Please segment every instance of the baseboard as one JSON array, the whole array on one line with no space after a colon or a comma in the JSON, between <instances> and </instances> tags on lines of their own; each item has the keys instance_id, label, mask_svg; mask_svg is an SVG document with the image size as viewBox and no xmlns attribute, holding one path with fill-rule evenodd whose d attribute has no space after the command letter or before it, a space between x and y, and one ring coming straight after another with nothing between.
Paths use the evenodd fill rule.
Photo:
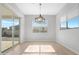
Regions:
<instances>
[{"instance_id":1,"label":"baseboard","mask_svg":"<svg viewBox=\"0 0 79 59\"><path fill-rule=\"evenodd\" d=\"M61 41L57 40L56 42L60 44L66 48L79 55L79 52L67 46Z\"/></svg>"},{"instance_id":2,"label":"baseboard","mask_svg":"<svg viewBox=\"0 0 79 59\"><path fill-rule=\"evenodd\" d=\"M49 44L57 42L55 41L27 41L23 43L34 44Z\"/></svg>"},{"instance_id":3,"label":"baseboard","mask_svg":"<svg viewBox=\"0 0 79 59\"><path fill-rule=\"evenodd\" d=\"M30 41L56 41L56 38L52 38L51 40L51 38L47 39L41 38L43 39L36 39L38 38L34 39L25 38L24 41L27 41L25 42Z\"/></svg>"},{"instance_id":4,"label":"baseboard","mask_svg":"<svg viewBox=\"0 0 79 59\"><path fill-rule=\"evenodd\" d=\"M44 41L44 40L42 41L41 39L40 41L37 40L38 41L34 40L34 41L28 40L23 42L54 42L54 41ZM56 41L55 42L56 42Z\"/></svg>"}]
</instances>

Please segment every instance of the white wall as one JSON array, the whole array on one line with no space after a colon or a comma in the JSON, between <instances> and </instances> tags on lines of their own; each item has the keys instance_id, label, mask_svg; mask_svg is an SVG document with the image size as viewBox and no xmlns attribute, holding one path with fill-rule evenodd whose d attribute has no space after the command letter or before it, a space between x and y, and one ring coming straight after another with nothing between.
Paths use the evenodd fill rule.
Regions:
<instances>
[{"instance_id":1,"label":"white wall","mask_svg":"<svg viewBox=\"0 0 79 59\"><path fill-rule=\"evenodd\" d=\"M56 39L56 30L55 32L56 28L56 24L55 20L56 22L56 17L52 15L47 15L43 16L46 17L44 18L48 20L48 32L46 33L33 33L32 30L32 20L36 19L34 18L38 16L34 15L26 15L25 18L25 34L24 38L25 36L25 41L55 41Z\"/></svg>"},{"instance_id":2,"label":"white wall","mask_svg":"<svg viewBox=\"0 0 79 59\"><path fill-rule=\"evenodd\" d=\"M75 29L72 29L60 30L60 21L61 17L66 16L67 16L67 19L71 19L72 17L79 16L79 4L68 4L63 8L62 9L57 15L56 18L57 18L56 21L56 38L57 40L56 41L63 45L67 48L79 54L79 28Z\"/></svg>"}]
</instances>

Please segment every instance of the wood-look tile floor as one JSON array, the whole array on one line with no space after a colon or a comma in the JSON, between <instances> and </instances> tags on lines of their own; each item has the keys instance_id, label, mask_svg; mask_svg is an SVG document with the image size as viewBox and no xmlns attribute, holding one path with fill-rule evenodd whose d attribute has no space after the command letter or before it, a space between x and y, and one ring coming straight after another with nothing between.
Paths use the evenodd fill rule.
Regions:
<instances>
[{"instance_id":1,"label":"wood-look tile floor","mask_svg":"<svg viewBox=\"0 0 79 59\"><path fill-rule=\"evenodd\" d=\"M55 42L24 42L26 43L22 43L8 50L5 54L6 55L77 55L75 53L71 51L59 44Z\"/></svg>"}]
</instances>

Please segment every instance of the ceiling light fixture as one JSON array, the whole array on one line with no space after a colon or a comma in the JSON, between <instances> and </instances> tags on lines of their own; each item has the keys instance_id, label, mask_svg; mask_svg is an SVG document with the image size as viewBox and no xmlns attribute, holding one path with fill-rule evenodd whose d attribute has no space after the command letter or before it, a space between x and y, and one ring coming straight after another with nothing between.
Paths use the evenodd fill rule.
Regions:
<instances>
[{"instance_id":1,"label":"ceiling light fixture","mask_svg":"<svg viewBox=\"0 0 79 59\"><path fill-rule=\"evenodd\" d=\"M39 6L40 10L40 15L39 16L35 18L35 22L44 22L45 20L45 19L41 14L41 8L42 4L40 2Z\"/></svg>"}]
</instances>

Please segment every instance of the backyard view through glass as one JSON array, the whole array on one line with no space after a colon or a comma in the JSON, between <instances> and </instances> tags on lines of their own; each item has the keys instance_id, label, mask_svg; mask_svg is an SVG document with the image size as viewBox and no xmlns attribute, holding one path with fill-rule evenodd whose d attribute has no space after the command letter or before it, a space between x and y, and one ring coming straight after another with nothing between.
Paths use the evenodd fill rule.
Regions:
<instances>
[{"instance_id":1,"label":"backyard view through glass","mask_svg":"<svg viewBox=\"0 0 79 59\"><path fill-rule=\"evenodd\" d=\"M4 52L5 51L14 45L17 45L15 44L19 43L19 18L18 20L16 19L2 19L1 22L2 34L1 47L1 52Z\"/></svg>"},{"instance_id":2,"label":"backyard view through glass","mask_svg":"<svg viewBox=\"0 0 79 59\"><path fill-rule=\"evenodd\" d=\"M19 19L15 19L14 22L14 45L18 44L19 43L19 39L20 29L19 31L20 27Z\"/></svg>"},{"instance_id":3,"label":"backyard view through glass","mask_svg":"<svg viewBox=\"0 0 79 59\"><path fill-rule=\"evenodd\" d=\"M13 20L9 19L3 19L1 20L2 26L2 42L1 47L1 51L4 51L9 48L12 47L12 32Z\"/></svg>"},{"instance_id":4,"label":"backyard view through glass","mask_svg":"<svg viewBox=\"0 0 79 59\"><path fill-rule=\"evenodd\" d=\"M47 32L48 21L46 20L43 22L35 22L35 20L33 20L32 23L32 31L38 33L42 32L40 33L44 32L42 33Z\"/></svg>"},{"instance_id":5,"label":"backyard view through glass","mask_svg":"<svg viewBox=\"0 0 79 59\"><path fill-rule=\"evenodd\" d=\"M75 28L79 28L79 16L75 16L77 17L74 17L70 19L64 21L62 18L63 21L60 22L60 28L63 29L68 29Z\"/></svg>"}]
</instances>

